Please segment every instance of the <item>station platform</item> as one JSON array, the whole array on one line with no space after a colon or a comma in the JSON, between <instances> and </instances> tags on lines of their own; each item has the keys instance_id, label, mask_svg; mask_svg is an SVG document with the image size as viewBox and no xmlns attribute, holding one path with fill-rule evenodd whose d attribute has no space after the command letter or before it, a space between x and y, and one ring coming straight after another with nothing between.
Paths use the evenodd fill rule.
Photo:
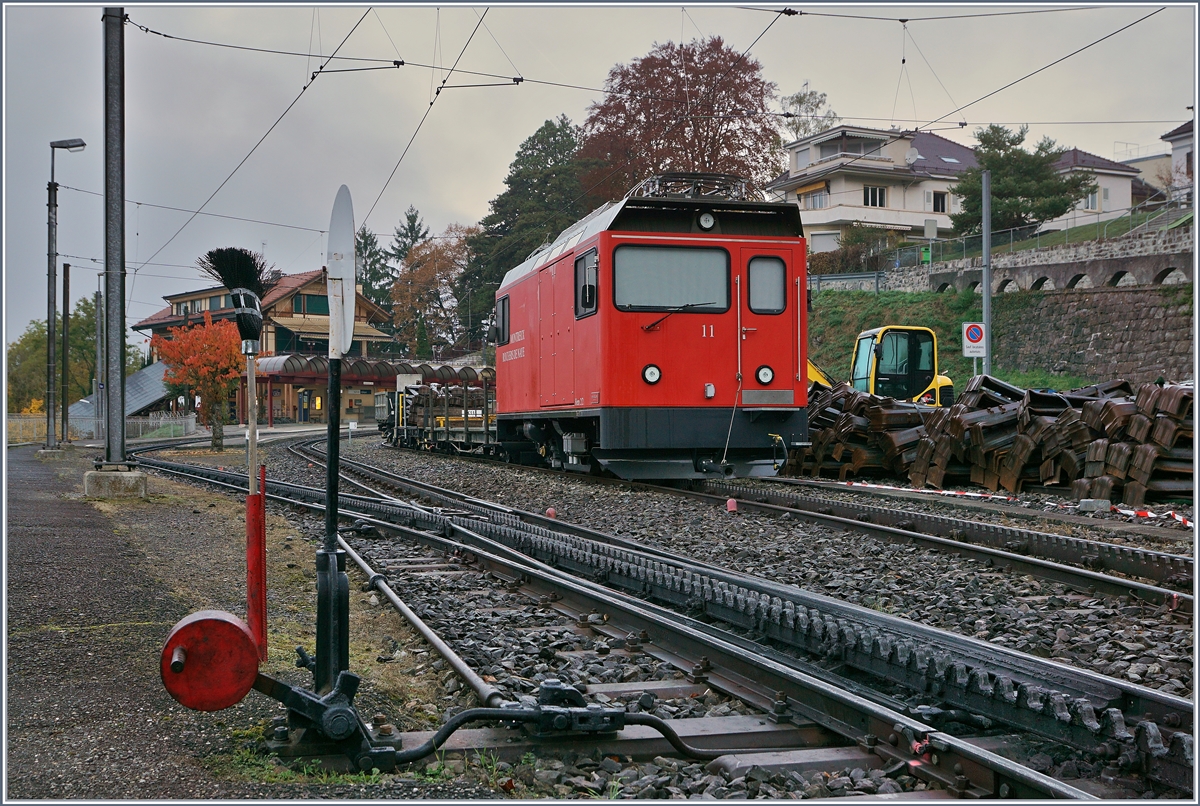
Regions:
<instances>
[{"instance_id":1,"label":"station platform","mask_svg":"<svg viewBox=\"0 0 1200 806\"><path fill-rule=\"evenodd\" d=\"M145 556L103 510L82 499L82 476L94 451L67 450L63 459L39 460L36 445L7 450L7 544L6 591L8 655L7 676L7 798L182 798L231 796L230 788L197 763L211 728L172 701L159 680L158 660L162 642L171 625L190 610L147 565ZM187 758L187 749L197 751L195 760ZM178 740L163 741L166 733Z\"/></svg>"}]
</instances>

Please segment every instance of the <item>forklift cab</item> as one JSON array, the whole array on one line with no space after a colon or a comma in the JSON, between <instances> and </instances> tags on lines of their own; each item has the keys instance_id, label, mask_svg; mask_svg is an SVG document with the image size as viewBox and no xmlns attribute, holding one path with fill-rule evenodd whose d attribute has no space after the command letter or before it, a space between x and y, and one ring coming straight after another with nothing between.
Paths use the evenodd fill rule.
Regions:
<instances>
[{"instance_id":1,"label":"forklift cab","mask_svg":"<svg viewBox=\"0 0 1200 806\"><path fill-rule=\"evenodd\" d=\"M953 401L953 386L949 378L938 374L936 336L930 328L907 326L886 326L860 333L857 339L851 373L851 382L854 388L871 394L938 406L950 406Z\"/></svg>"}]
</instances>

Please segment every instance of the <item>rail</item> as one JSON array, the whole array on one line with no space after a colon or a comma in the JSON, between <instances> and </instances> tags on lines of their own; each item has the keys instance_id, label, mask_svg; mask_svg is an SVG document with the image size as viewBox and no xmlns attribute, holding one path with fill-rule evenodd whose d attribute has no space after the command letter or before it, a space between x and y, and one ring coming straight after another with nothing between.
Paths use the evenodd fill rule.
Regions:
<instances>
[{"instance_id":1,"label":"rail","mask_svg":"<svg viewBox=\"0 0 1200 806\"><path fill-rule=\"evenodd\" d=\"M1190 724L1192 707L1190 701L1084 670L1069 669L1028 655L931 628L796 588L720 569L622 539L555 522L532 515L406 479L398 485L462 515L449 515L454 527L472 530L563 570L683 607L700 607L712 618L764 635L807 653L834 654L849 667L920 690L931 684L941 697L955 706L1088 750L1102 749L1116 759L1121 742L1136 735L1125 727L1124 713L1136 722L1138 741L1165 747L1157 759L1173 786L1191 776L1191 735L1171 728ZM432 515L407 509L400 516L419 527ZM395 476L372 468L376 476Z\"/></svg>"},{"instance_id":2,"label":"rail","mask_svg":"<svg viewBox=\"0 0 1200 806\"><path fill-rule=\"evenodd\" d=\"M820 678L791 668L769 652L747 652L745 641L638 598L603 587L532 558L483 533L487 523L474 518L448 517L407 508L414 520L408 525L356 512L349 502L343 514L450 554L468 555L476 565L518 583L533 596L549 596L557 610L584 618L591 612L603 612L607 618L592 628L611 637L646 634L641 650L686 672L714 689L744 700L771 713L773 722L813 723L847 739L880 758L880 765L901 764L910 773L960 797L1068 798L1091 799L1089 794L977 747L968 741L940 731L920 720L847 691ZM217 478L210 468L189 468L186 472ZM276 483L268 482L268 494L294 504L299 500L269 492ZM146 458L147 466L173 465ZM324 494L308 487L308 498ZM704 756L710 757L717 751L705 750ZM650 725L662 730L668 723ZM490 712L480 718L497 717Z\"/></svg>"},{"instance_id":3,"label":"rail","mask_svg":"<svg viewBox=\"0 0 1200 806\"><path fill-rule=\"evenodd\" d=\"M1155 221L1173 210L1187 208L1192 205L1186 203L1184 199L1174 198L1168 199L1152 198L1130 208L1123 216L1111 220L1105 223L1101 239L1106 239L1109 227L1115 223L1129 219L1129 226L1125 234L1132 232L1135 228L1133 221L1135 213L1140 210L1149 217L1135 226L1140 227L1147 227ZM1154 215L1149 215L1150 211L1155 211Z\"/></svg>"}]
</instances>

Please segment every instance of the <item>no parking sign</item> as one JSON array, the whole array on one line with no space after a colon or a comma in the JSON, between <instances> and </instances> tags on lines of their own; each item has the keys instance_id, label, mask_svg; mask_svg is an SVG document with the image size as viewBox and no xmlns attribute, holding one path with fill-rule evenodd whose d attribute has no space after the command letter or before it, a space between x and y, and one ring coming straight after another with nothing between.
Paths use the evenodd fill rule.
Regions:
<instances>
[{"instance_id":1,"label":"no parking sign","mask_svg":"<svg viewBox=\"0 0 1200 806\"><path fill-rule=\"evenodd\" d=\"M963 323L962 335L963 357L986 357L986 352L985 328L983 323Z\"/></svg>"}]
</instances>

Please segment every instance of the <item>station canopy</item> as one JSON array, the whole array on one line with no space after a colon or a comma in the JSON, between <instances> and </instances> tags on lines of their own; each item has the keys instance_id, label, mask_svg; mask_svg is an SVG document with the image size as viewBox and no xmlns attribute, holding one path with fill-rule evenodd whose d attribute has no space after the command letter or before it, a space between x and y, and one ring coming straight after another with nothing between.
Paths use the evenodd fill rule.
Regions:
<instances>
[{"instance_id":1,"label":"station canopy","mask_svg":"<svg viewBox=\"0 0 1200 806\"><path fill-rule=\"evenodd\" d=\"M346 357L342 359L341 374L343 385L366 382L370 385L392 385L397 375L419 375L424 383L477 383L483 380L495 382L495 370L491 367L465 367L435 366L425 363L413 364L408 362ZM258 358L256 364L256 375L263 379L269 378L274 382L309 385L327 380L329 368L328 358L318 355L283 354Z\"/></svg>"}]
</instances>

